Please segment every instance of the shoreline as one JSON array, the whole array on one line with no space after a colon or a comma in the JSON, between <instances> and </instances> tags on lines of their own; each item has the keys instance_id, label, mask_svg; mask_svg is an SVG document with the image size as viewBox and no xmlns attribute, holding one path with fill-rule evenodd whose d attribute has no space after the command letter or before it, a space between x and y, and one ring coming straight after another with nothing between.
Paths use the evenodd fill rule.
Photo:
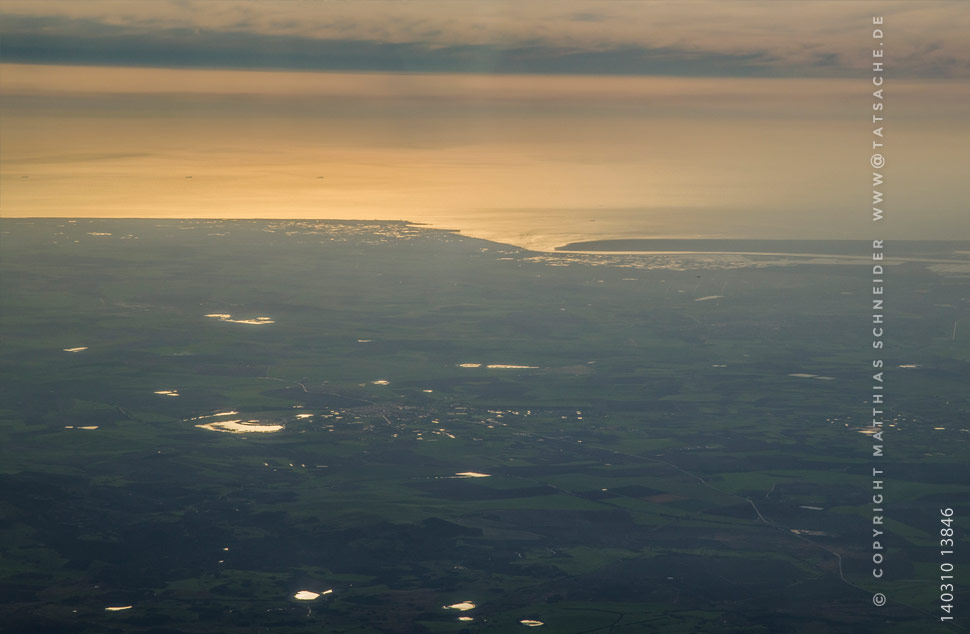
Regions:
<instances>
[{"instance_id":1,"label":"shoreline","mask_svg":"<svg viewBox=\"0 0 970 634\"><path fill-rule=\"evenodd\" d=\"M85 216L81 217L59 216L0 216L0 221L55 221L72 222L83 221L258 222L315 222L396 224L434 231L442 231L466 238L487 241L495 244L538 254L567 256L575 255L624 256L724 256L818 258L843 260L848 262L871 261L869 256L863 254L870 241L862 239L828 238L786 238L662 237L634 237L609 232L595 237L573 233L534 235L521 234L517 236L501 231L481 230L477 227L457 228L451 223L438 223L429 219L417 220L381 218L282 218L264 217L234 218L201 216L179 217L155 216ZM901 239L892 241L897 245L908 246L912 255L898 254L886 260L891 262L920 262L936 264L970 264L970 240L934 239ZM857 248L826 252L734 249L660 248L649 248L650 245L671 247L690 244L694 246L722 245L726 247L792 245L814 246L840 244ZM934 246L938 249L944 245L950 246L956 251L965 251L967 259L923 257L922 253L912 253L914 247ZM631 249L609 248L618 243L627 244L644 243L644 249ZM602 248L581 248L593 245L602 245Z\"/></svg>"}]
</instances>

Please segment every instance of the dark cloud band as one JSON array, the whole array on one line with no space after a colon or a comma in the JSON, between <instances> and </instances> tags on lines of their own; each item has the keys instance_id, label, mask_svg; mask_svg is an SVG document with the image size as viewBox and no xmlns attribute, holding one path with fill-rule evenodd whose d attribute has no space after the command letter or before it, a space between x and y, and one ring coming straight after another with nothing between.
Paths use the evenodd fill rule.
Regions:
<instances>
[{"instance_id":1,"label":"dark cloud band","mask_svg":"<svg viewBox=\"0 0 970 634\"><path fill-rule=\"evenodd\" d=\"M766 52L726 54L674 48L625 45L592 49L551 46L539 43L504 46L479 44L457 45L433 45L423 42L393 43L356 39L319 39L238 31L222 31L179 28L152 29L141 27L107 25L96 21L50 17L0 16L0 53L4 62L15 63L246 69L364 71L640 75L751 77L792 76L833 76L831 57L794 69Z\"/></svg>"}]
</instances>

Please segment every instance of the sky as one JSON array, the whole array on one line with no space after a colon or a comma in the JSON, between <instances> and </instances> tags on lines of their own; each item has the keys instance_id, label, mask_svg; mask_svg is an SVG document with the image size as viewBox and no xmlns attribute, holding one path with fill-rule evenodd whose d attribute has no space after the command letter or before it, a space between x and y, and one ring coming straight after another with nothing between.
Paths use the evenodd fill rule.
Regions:
<instances>
[{"instance_id":1,"label":"sky","mask_svg":"<svg viewBox=\"0 0 970 634\"><path fill-rule=\"evenodd\" d=\"M871 220L871 17L883 15L887 43L886 220L877 230L886 238L970 238L961 181L968 171L966 103L970 103L970 16L962 2L687 1L499 2L456 0L430 2L186 1L5 2L0 5L0 216L381 218L411 220L527 247L546 248L577 239L615 237L873 238Z\"/></svg>"}]
</instances>

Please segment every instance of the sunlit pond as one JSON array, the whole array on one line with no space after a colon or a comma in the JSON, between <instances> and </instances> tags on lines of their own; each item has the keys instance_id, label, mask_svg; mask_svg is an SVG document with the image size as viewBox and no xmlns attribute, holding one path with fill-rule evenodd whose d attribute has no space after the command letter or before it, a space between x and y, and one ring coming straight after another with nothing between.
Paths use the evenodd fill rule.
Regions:
<instances>
[{"instance_id":1,"label":"sunlit pond","mask_svg":"<svg viewBox=\"0 0 970 634\"><path fill-rule=\"evenodd\" d=\"M468 362L470 363L462 363L458 364L458 367L465 368L478 368L485 367L489 369L537 369L539 366L510 364L490 364L474 363Z\"/></svg>"},{"instance_id":2,"label":"sunlit pond","mask_svg":"<svg viewBox=\"0 0 970 634\"><path fill-rule=\"evenodd\" d=\"M492 369L537 369L539 366L523 365L501 364L490 364L485 367Z\"/></svg>"},{"instance_id":3,"label":"sunlit pond","mask_svg":"<svg viewBox=\"0 0 970 634\"><path fill-rule=\"evenodd\" d=\"M250 319L233 319L231 314L219 313L205 314L204 317L216 319L224 322L244 324L255 325L266 325L276 323L271 317L258 317Z\"/></svg>"},{"instance_id":4,"label":"sunlit pond","mask_svg":"<svg viewBox=\"0 0 970 634\"><path fill-rule=\"evenodd\" d=\"M196 427L213 431L232 433L271 433L281 431L285 427L280 424L264 424L257 420L244 421L240 420L231 420L227 421L216 421L209 423L195 425Z\"/></svg>"},{"instance_id":5,"label":"sunlit pond","mask_svg":"<svg viewBox=\"0 0 970 634\"><path fill-rule=\"evenodd\" d=\"M195 427L212 431L228 433L271 433L280 431L286 427L282 424L267 423L257 419L231 419L229 420L214 420L209 422L196 424ZM239 415L238 411L226 411L203 416L188 419L191 421Z\"/></svg>"}]
</instances>

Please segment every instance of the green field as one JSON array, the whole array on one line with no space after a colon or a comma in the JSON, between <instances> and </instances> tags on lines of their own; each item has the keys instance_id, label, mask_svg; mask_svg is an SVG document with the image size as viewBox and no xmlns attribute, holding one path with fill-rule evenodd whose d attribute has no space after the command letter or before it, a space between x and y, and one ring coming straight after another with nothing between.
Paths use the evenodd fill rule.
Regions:
<instances>
[{"instance_id":1,"label":"green field","mask_svg":"<svg viewBox=\"0 0 970 634\"><path fill-rule=\"evenodd\" d=\"M515 632L530 618L548 633L906 633L956 630L969 604L966 528L970 523L970 276L911 261L890 267L887 350L885 457L875 461L866 429L871 405L869 269L860 263L779 257L543 254L397 222L180 220L0 220L0 597L0 632L79 633ZM939 625L940 508L955 509L956 627ZM871 578L871 468L885 469L886 577ZM229 419L283 427L277 432L224 433L197 426ZM953 258L951 244L922 243L921 253ZM329 592L310 602L292 598L298 590ZM884 608L871 605L874 591L889 596ZM467 601L476 606L464 612L443 607Z\"/></svg>"}]
</instances>

